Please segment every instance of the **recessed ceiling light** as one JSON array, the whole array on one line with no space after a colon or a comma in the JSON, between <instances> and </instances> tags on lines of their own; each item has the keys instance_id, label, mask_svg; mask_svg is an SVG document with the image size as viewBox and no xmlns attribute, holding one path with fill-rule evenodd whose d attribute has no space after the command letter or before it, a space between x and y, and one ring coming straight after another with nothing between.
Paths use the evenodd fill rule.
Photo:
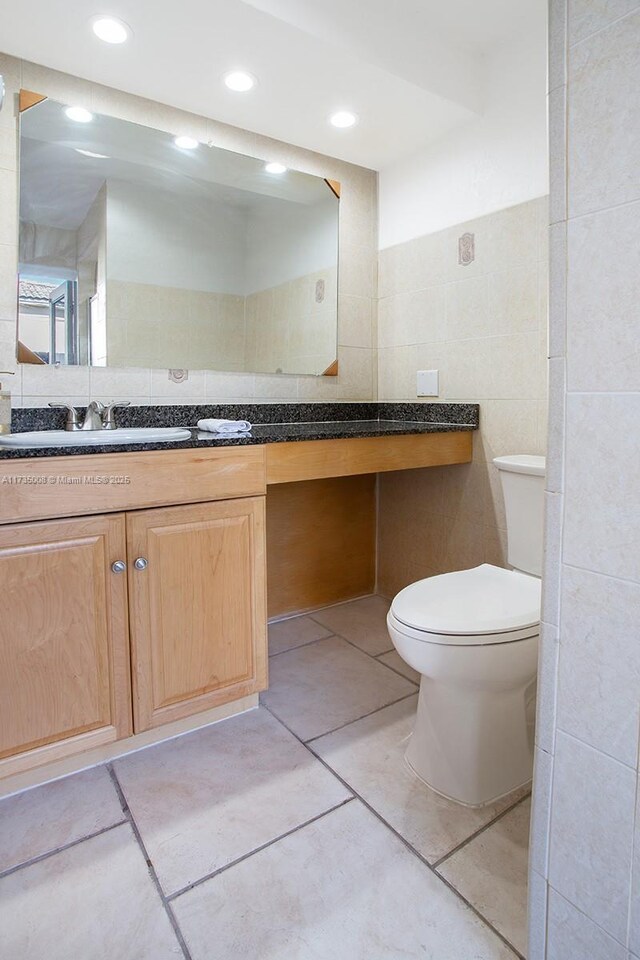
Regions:
<instances>
[{"instance_id":1,"label":"recessed ceiling light","mask_svg":"<svg viewBox=\"0 0 640 960\"><path fill-rule=\"evenodd\" d=\"M255 77L248 73L243 71L233 71L226 74L223 79L226 86L231 90L238 92L246 92L252 89L256 83Z\"/></svg>"},{"instance_id":2,"label":"recessed ceiling light","mask_svg":"<svg viewBox=\"0 0 640 960\"><path fill-rule=\"evenodd\" d=\"M120 44L126 41L130 34L130 30L124 22L118 19L111 17L97 17L92 24L92 28L95 35L101 40L110 44Z\"/></svg>"},{"instance_id":3,"label":"recessed ceiling light","mask_svg":"<svg viewBox=\"0 0 640 960\"><path fill-rule=\"evenodd\" d=\"M188 136L176 136L174 139L174 143L178 148L188 150L192 150L197 148L200 142L196 139Z\"/></svg>"},{"instance_id":4,"label":"recessed ceiling light","mask_svg":"<svg viewBox=\"0 0 640 960\"><path fill-rule=\"evenodd\" d=\"M280 163L276 162L270 162L265 165L265 172L272 174L284 174L287 170L286 166Z\"/></svg>"},{"instance_id":5,"label":"recessed ceiling light","mask_svg":"<svg viewBox=\"0 0 640 960\"><path fill-rule=\"evenodd\" d=\"M93 121L93 114L83 107L73 106L66 108L65 113L70 120L81 123L87 123Z\"/></svg>"},{"instance_id":6,"label":"recessed ceiling light","mask_svg":"<svg viewBox=\"0 0 640 960\"><path fill-rule=\"evenodd\" d=\"M76 152L82 155L90 158L103 159L109 159L108 155L105 155L79 148L74 148Z\"/></svg>"},{"instance_id":7,"label":"recessed ceiling light","mask_svg":"<svg viewBox=\"0 0 640 960\"><path fill-rule=\"evenodd\" d=\"M334 127L341 128L347 128L353 126L357 123L357 117L353 112L342 110L331 115L330 122Z\"/></svg>"}]
</instances>

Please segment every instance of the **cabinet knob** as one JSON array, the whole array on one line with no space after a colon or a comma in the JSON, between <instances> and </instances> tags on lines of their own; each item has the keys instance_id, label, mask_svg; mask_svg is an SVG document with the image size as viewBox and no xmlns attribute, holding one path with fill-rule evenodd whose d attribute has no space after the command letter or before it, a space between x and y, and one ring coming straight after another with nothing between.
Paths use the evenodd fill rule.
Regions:
<instances>
[{"instance_id":1,"label":"cabinet knob","mask_svg":"<svg viewBox=\"0 0 640 960\"><path fill-rule=\"evenodd\" d=\"M146 558L140 557L134 561L134 567L138 570L143 570L147 568L148 562Z\"/></svg>"},{"instance_id":2,"label":"cabinet knob","mask_svg":"<svg viewBox=\"0 0 640 960\"><path fill-rule=\"evenodd\" d=\"M113 563L111 567L112 571L117 574L126 571L126 564L123 560L118 560Z\"/></svg>"}]
</instances>

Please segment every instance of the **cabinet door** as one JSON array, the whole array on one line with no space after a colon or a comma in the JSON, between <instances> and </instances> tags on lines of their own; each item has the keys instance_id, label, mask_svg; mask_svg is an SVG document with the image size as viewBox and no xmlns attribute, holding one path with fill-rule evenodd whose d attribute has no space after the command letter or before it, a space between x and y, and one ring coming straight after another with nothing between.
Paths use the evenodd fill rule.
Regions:
<instances>
[{"instance_id":1,"label":"cabinet door","mask_svg":"<svg viewBox=\"0 0 640 960\"><path fill-rule=\"evenodd\" d=\"M143 511L127 514L127 524L135 731L140 731L202 711L265 688L267 680L266 634L264 496L196 505Z\"/></svg>"},{"instance_id":2,"label":"cabinet door","mask_svg":"<svg viewBox=\"0 0 640 960\"><path fill-rule=\"evenodd\" d=\"M131 733L131 711L126 574L111 571L112 562L125 559L125 515L115 515L0 526L0 775L8 775L69 754L114 741Z\"/></svg>"}]
</instances>

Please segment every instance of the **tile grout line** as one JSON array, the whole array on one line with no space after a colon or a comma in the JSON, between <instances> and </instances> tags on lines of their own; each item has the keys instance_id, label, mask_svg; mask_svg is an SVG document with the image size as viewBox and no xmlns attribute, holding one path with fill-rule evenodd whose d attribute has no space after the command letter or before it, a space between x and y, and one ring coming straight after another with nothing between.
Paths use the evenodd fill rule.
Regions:
<instances>
[{"instance_id":1,"label":"tile grout line","mask_svg":"<svg viewBox=\"0 0 640 960\"><path fill-rule=\"evenodd\" d=\"M377 654L370 653L346 637L336 632L333 632L326 636L317 638L279 652L269 655L269 659L291 652L298 649L302 649L315 643L319 643L323 640L336 639L342 640L352 647L370 658L370 659L389 670L402 679L413 685L416 689L412 692L416 694L419 690L419 684L399 671L395 668L385 663L382 663L379 658L395 651L394 646ZM307 617L326 629L325 625L321 623L310 613L297 615L301 617ZM364 598L357 598L352 601L343 601L347 603L354 602ZM288 620L296 619L294 616ZM332 730L326 733L335 732ZM414 695L409 693L407 696ZM370 595L374 597L379 595ZM364 599L368 599L367 595ZM363 719L361 717L356 719Z\"/></svg>"},{"instance_id":2,"label":"tile grout line","mask_svg":"<svg viewBox=\"0 0 640 960\"><path fill-rule=\"evenodd\" d=\"M375 593L365 593L355 597L337 601L333 603L323 605L310 610L285 614L268 619L268 626L283 622L289 622L304 617L309 617L313 620L315 614L324 610L333 609L348 603L353 603L379 595Z\"/></svg>"},{"instance_id":3,"label":"tile grout line","mask_svg":"<svg viewBox=\"0 0 640 960\"><path fill-rule=\"evenodd\" d=\"M165 895L111 762L105 764L115 789L124 814L124 819L25 862L17 865L0 874L0 879L126 824L130 826L145 860L149 874L153 882L186 960L191 960L191 955L171 906L171 902L223 872L328 815L357 798L369 812L386 827L447 887L522 960L522 956L515 948L462 894L436 871L438 866L527 799L529 795L522 797L432 865L345 780L321 757L310 747L311 743L416 695L417 690L333 729L304 741L285 724L270 707L262 705L299 742L352 794L339 803L267 842L172 894ZM339 634L331 634L301 645L305 646L333 637L341 639L374 661L392 651L383 651L375 656ZM414 682L386 664L380 664L391 671L415 686ZM289 650L272 655L277 656Z\"/></svg>"},{"instance_id":4,"label":"tile grout line","mask_svg":"<svg viewBox=\"0 0 640 960\"><path fill-rule=\"evenodd\" d=\"M345 636L339 633L334 631L329 636L320 638L314 641L310 641L310 643L319 642L320 640L334 638L341 639L355 649L367 656L373 660L377 660L377 657L392 652L396 648L392 647L383 651L376 655L370 653ZM324 624L314 618L312 614L307 614L307 616L320 626L327 628ZM290 650L299 649L294 647ZM290 651L282 651L283 653ZM382 666L386 666L386 664L382 664ZM307 646L307 644L302 645L303 646Z\"/></svg>"},{"instance_id":5,"label":"tile grout line","mask_svg":"<svg viewBox=\"0 0 640 960\"><path fill-rule=\"evenodd\" d=\"M399 834L397 834L418 857L426 863L435 875L455 892L466 903L473 909L475 909L438 871L439 867L452 856L498 822L509 813L532 796L530 791L522 797L512 803L485 824L432 864L422 857L408 841ZM309 745L320 739L383 710L415 695L419 692L419 685L389 665L382 663L385 667L416 686L415 692L374 710L355 719L317 736L304 741L285 724L273 709L263 704L291 733L313 752L314 756L322 762L324 762ZM393 651L395 647L375 655L364 650L352 641L336 632L330 636L343 640L351 646L370 657L373 661L380 662L379 658ZM357 792L347 781L341 781L390 829L396 832ZM479 911L474 911L494 930L495 928ZM304 614L321 626L325 626L311 614ZM299 646L306 646L324 639L330 639L330 637L323 637ZM510 948L520 955L509 941L503 938ZM329 765L325 764L335 776L339 776ZM297 646L289 650L298 649ZM285 653L290 651L282 651L279 653Z\"/></svg>"},{"instance_id":6,"label":"tile grout line","mask_svg":"<svg viewBox=\"0 0 640 960\"><path fill-rule=\"evenodd\" d=\"M339 731L361 720L372 716L387 708L402 702L417 695L417 689L399 698L381 706L352 720L350 720L338 726L327 731L304 740L298 737L306 745L324 737ZM281 722L283 722L273 710L274 716Z\"/></svg>"},{"instance_id":7,"label":"tile grout line","mask_svg":"<svg viewBox=\"0 0 640 960\"><path fill-rule=\"evenodd\" d=\"M338 636L335 634L330 633L325 636L316 638L286 649L269 655L269 660L297 650L302 649L315 643L325 640L331 639Z\"/></svg>"},{"instance_id":8,"label":"tile grout line","mask_svg":"<svg viewBox=\"0 0 640 960\"><path fill-rule=\"evenodd\" d=\"M277 719L311 754L319 762L361 802L365 808L397 838L434 876L454 893L516 956L520 960L527 960L489 920L448 881L437 872L425 857L421 854L377 811L357 791L320 756L310 747L308 742L302 741L270 708L265 705L265 709Z\"/></svg>"},{"instance_id":9,"label":"tile grout line","mask_svg":"<svg viewBox=\"0 0 640 960\"><path fill-rule=\"evenodd\" d=\"M419 684L396 669L385 663L381 663L379 658L395 651L393 644L389 649L384 650L377 654L373 654L364 649L348 638L336 632L332 632L329 636L318 638L269 656L278 656L284 653L307 646L322 640L334 638L340 639L359 651L408 682L419 688ZM320 621L316 619L312 613L298 615L308 617L320 626L327 628ZM345 603L358 602L359 599L367 599L371 596L381 596L377 594L373 594L363 598L357 598L351 601L344 601Z\"/></svg>"},{"instance_id":10,"label":"tile grout line","mask_svg":"<svg viewBox=\"0 0 640 960\"><path fill-rule=\"evenodd\" d=\"M436 871L443 863L470 843L476 839L488 829L496 824L523 803L531 798L532 794L530 789L525 795L516 800L492 819L462 841L450 851L433 863L433 867Z\"/></svg>"},{"instance_id":11,"label":"tile grout line","mask_svg":"<svg viewBox=\"0 0 640 960\"><path fill-rule=\"evenodd\" d=\"M192 960L190 952L172 909L165 895L150 857L147 851L138 828L112 764L108 762L106 767L124 812L146 864L149 875L155 887L185 960Z\"/></svg>"},{"instance_id":12,"label":"tile grout line","mask_svg":"<svg viewBox=\"0 0 640 960\"><path fill-rule=\"evenodd\" d=\"M622 21L638 13L638 9L640 4L636 4L632 9L610 21L597 29L591 33L572 43L567 42L567 53L573 53L575 48L592 40ZM568 83L561 85L563 86L568 85Z\"/></svg>"},{"instance_id":13,"label":"tile grout line","mask_svg":"<svg viewBox=\"0 0 640 960\"><path fill-rule=\"evenodd\" d=\"M286 831L228 863L207 874L175 892L167 896L167 902L170 903L212 879L247 860L257 854L323 818L329 814L336 811L356 799L356 794L351 791L352 795L345 798L339 803Z\"/></svg>"},{"instance_id":14,"label":"tile grout line","mask_svg":"<svg viewBox=\"0 0 640 960\"><path fill-rule=\"evenodd\" d=\"M100 836L118 827L126 824L129 821L125 818L89 834L83 836L11 867L0 873L0 880L4 879L12 874L48 859L58 854L66 851L84 842Z\"/></svg>"},{"instance_id":15,"label":"tile grout line","mask_svg":"<svg viewBox=\"0 0 640 960\"><path fill-rule=\"evenodd\" d=\"M394 667L393 667L386 663L381 664L396 674L411 683L416 687L416 693L419 692L419 688L420 684L404 674ZM371 655L376 662L381 662L382 657L394 652L395 648L377 655Z\"/></svg>"}]
</instances>

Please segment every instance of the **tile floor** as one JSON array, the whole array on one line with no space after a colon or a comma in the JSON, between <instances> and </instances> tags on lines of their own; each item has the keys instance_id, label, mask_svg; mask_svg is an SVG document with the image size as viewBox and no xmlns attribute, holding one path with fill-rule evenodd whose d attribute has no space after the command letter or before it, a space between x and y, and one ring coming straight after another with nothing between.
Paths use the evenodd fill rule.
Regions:
<instances>
[{"instance_id":1,"label":"tile floor","mask_svg":"<svg viewBox=\"0 0 640 960\"><path fill-rule=\"evenodd\" d=\"M526 933L526 879L529 801L524 791L482 810L469 810L436 796L410 774L402 758L415 710L417 678L391 648L384 625L387 603L375 596L270 625L271 685L261 708L0 802L0 955L23 960L233 960L244 956L259 960L505 960L524 956Z\"/></svg>"}]
</instances>

